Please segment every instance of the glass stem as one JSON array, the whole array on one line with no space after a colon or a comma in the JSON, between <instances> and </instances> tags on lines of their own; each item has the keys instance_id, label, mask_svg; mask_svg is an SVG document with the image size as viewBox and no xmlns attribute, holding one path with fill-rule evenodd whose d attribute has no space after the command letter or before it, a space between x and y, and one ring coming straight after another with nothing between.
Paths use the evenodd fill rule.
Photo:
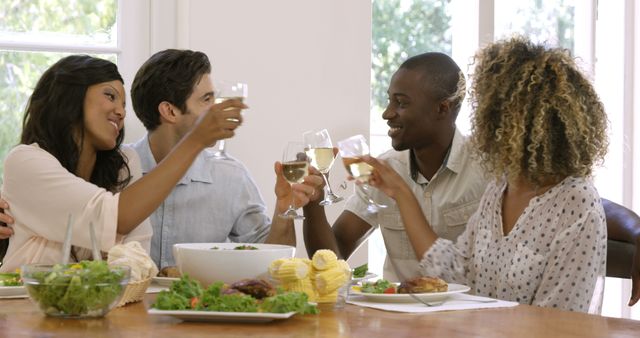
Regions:
<instances>
[{"instance_id":1,"label":"glass stem","mask_svg":"<svg viewBox=\"0 0 640 338\"><path fill-rule=\"evenodd\" d=\"M324 180L325 184L324 191L325 189L325 195L334 195L331 188L327 177L326 174L325 174L321 172L321 174Z\"/></svg>"}]
</instances>

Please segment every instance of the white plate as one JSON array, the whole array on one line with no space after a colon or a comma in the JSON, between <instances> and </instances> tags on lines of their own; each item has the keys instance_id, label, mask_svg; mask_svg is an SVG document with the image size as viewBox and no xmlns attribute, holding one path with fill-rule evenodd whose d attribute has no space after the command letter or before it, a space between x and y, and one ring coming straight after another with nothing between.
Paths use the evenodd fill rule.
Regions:
<instances>
[{"instance_id":1,"label":"white plate","mask_svg":"<svg viewBox=\"0 0 640 338\"><path fill-rule=\"evenodd\" d=\"M147 311L149 315L160 315L171 316L186 321L209 322L233 322L256 323L260 323L269 322L275 320L280 320L289 318L297 312L279 313L226 312L199 311L187 310L158 310L154 308L151 308Z\"/></svg>"},{"instance_id":2,"label":"white plate","mask_svg":"<svg viewBox=\"0 0 640 338\"><path fill-rule=\"evenodd\" d=\"M368 300L374 302L397 303L418 302L408 294L385 294L363 293L359 290L351 289L351 295L360 295L364 297ZM448 286L448 291L444 292L424 293L417 293L412 295L418 296L421 300L430 302L443 300L447 298L452 294L468 292L471 289L467 286L459 284L449 283Z\"/></svg>"},{"instance_id":3,"label":"white plate","mask_svg":"<svg viewBox=\"0 0 640 338\"><path fill-rule=\"evenodd\" d=\"M179 280L179 278L165 277L153 277L152 279L152 283L154 283L160 286L170 287L173 282Z\"/></svg>"},{"instance_id":4,"label":"white plate","mask_svg":"<svg viewBox=\"0 0 640 338\"><path fill-rule=\"evenodd\" d=\"M14 298L22 296L27 297L28 295L25 287L23 286L0 286L0 297Z\"/></svg>"},{"instance_id":5,"label":"white plate","mask_svg":"<svg viewBox=\"0 0 640 338\"><path fill-rule=\"evenodd\" d=\"M374 273L370 272L368 272L364 275L366 276L356 278L352 278L352 282L358 282L374 278L378 277L378 275Z\"/></svg>"}]
</instances>

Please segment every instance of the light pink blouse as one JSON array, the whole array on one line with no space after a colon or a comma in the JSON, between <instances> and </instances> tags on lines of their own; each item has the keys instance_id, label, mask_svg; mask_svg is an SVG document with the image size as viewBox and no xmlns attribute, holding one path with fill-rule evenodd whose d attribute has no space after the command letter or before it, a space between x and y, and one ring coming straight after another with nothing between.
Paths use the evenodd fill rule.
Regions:
<instances>
[{"instance_id":1,"label":"light pink blouse","mask_svg":"<svg viewBox=\"0 0 640 338\"><path fill-rule=\"evenodd\" d=\"M35 144L20 145L11 150L5 160L2 195L11 207L5 211L15 219L14 231L0 272L14 271L23 264L36 263L52 264L61 262L63 245L69 214L73 215L72 246L86 249L77 251L78 259L90 259L91 245L89 225L93 221L100 250L105 252L119 242L139 241L148 252L153 229L147 219L126 236L116 235L119 193L112 193L68 172L55 157ZM133 182L141 177L141 172L139 158L134 150L123 147L122 151L127 158Z\"/></svg>"}]
</instances>

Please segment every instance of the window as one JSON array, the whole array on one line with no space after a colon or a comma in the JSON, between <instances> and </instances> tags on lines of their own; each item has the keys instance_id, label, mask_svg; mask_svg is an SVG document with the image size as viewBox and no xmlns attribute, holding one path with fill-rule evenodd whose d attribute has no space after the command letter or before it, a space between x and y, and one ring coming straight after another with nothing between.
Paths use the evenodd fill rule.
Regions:
<instances>
[{"instance_id":1,"label":"window","mask_svg":"<svg viewBox=\"0 0 640 338\"><path fill-rule=\"evenodd\" d=\"M531 1L523 1L495 0L494 9L495 13L494 30L494 35L498 39L515 33L525 35L535 42L545 42L574 51L574 30L575 1L569 0Z\"/></svg>"},{"instance_id":2,"label":"window","mask_svg":"<svg viewBox=\"0 0 640 338\"><path fill-rule=\"evenodd\" d=\"M117 22L118 0L80 0L72 2L61 0L30 0L28 1L4 1L0 3L0 46L0 98L0 144L0 159L4 159L8 151L19 142L23 114L26 103L36 82L47 68L62 57L76 53L87 53L116 62L118 55ZM2 175L3 164L0 160L0 184Z\"/></svg>"},{"instance_id":3,"label":"window","mask_svg":"<svg viewBox=\"0 0 640 338\"><path fill-rule=\"evenodd\" d=\"M419 1L403 0L374 0L372 4L372 34L373 38L372 49L372 95L371 104L372 110L370 122L371 128L371 144L372 152L376 155L391 148L387 132L388 128L381 116L383 111L387 104L387 87L394 72L407 57L429 51L437 51L451 54L451 30L450 1L444 0L423 0Z\"/></svg>"},{"instance_id":4,"label":"window","mask_svg":"<svg viewBox=\"0 0 640 338\"><path fill-rule=\"evenodd\" d=\"M391 74L404 59L415 54L435 50L449 53L466 73L472 72L471 58L477 49L489 42L515 34L526 35L534 41L567 48L578 58L578 63L592 80L610 118L609 151L603 166L595 171L595 183L601 196L640 211L640 184L635 173L640 172L634 159L640 152L640 138L634 137L634 131L640 127L639 119L634 119L638 84L633 84L640 79L640 67L635 65L640 37L640 25L635 24L635 17L640 15L640 7L633 1L606 2L574 0L491 0L473 1L455 0L445 1L423 0L373 0L373 26L371 142L373 154L379 154L390 148L390 141L386 135L387 127L379 118L386 99L386 89ZM626 305L630 291L630 280L607 279L603 308L603 315L640 318L640 307L629 309ZM371 238L369 253L372 261L385 254L382 239L378 235ZM469 131L469 108L463 105L457 120L458 128L466 135ZM419 12L418 17L408 12L409 8Z\"/></svg>"},{"instance_id":5,"label":"window","mask_svg":"<svg viewBox=\"0 0 640 338\"><path fill-rule=\"evenodd\" d=\"M381 116L387 104L387 88L393 74L403 61L411 56L429 51L437 51L451 54L452 47L451 28L450 1L444 0L422 0L418 1L404 0L374 0L372 4L372 90L370 123L371 129L370 142L372 155L377 155L391 148L390 140L387 134L388 127ZM380 231L376 230L370 237L368 250L369 260L369 270L382 276L382 265L386 253Z\"/></svg>"}]
</instances>

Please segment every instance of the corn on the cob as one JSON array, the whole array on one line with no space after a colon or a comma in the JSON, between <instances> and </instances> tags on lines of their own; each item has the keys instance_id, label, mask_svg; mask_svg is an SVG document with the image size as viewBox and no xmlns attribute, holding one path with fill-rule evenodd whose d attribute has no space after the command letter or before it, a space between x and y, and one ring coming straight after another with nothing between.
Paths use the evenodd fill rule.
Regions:
<instances>
[{"instance_id":1,"label":"corn on the cob","mask_svg":"<svg viewBox=\"0 0 640 338\"><path fill-rule=\"evenodd\" d=\"M333 251L324 249L316 251L312 258L312 263L314 268L318 270L325 270L331 268L337 264L337 256Z\"/></svg>"},{"instance_id":2,"label":"corn on the cob","mask_svg":"<svg viewBox=\"0 0 640 338\"><path fill-rule=\"evenodd\" d=\"M351 269L348 263L344 260L341 259L337 261L337 265L339 269L340 268L343 273L349 277L347 277L348 279L351 275Z\"/></svg>"},{"instance_id":3,"label":"corn on the cob","mask_svg":"<svg viewBox=\"0 0 640 338\"><path fill-rule=\"evenodd\" d=\"M335 303L337 300L338 293L337 290L330 293L321 295L319 294L316 298L316 302L319 303Z\"/></svg>"},{"instance_id":4,"label":"corn on the cob","mask_svg":"<svg viewBox=\"0 0 640 338\"><path fill-rule=\"evenodd\" d=\"M342 286L347 282L347 275L340 268L336 267L335 268L323 271L318 272L315 279L315 285L317 290L320 295L330 293L336 290Z\"/></svg>"},{"instance_id":5,"label":"corn on the cob","mask_svg":"<svg viewBox=\"0 0 640 338\"><path fill-rule=\"evenodd\" d=\"M307 294L309 301L315 301L317 296L316 291L313 286L310 279L307 278L293 282L282 284L282 288L287 291L292 291L303 292Z\"/></svg>"},{"instance_id":6,"label":"corn on the cob","mask_svg":"<svg viewBox=\"0 0 640 338\"><path fill-rule=\"evenodd\" d=\"M272 278L276 278L277 280L277 276L280 265L288 259L282 258L280 259L274 260L270 265L268 269L269 274Z\"/></svg>"},{"instance_id":7,"label":"corn on the cob","mask_svg":"<svg viewBox=\"0 0 640 338\"><path fill-rule=\"evenodd\" d=\"M291 259L286 261L281 264L276 275L279 280L284 283L292 282L307 278L310 270L308 265L304 261L297 259Z\"/></svg>"}]
</instances>

